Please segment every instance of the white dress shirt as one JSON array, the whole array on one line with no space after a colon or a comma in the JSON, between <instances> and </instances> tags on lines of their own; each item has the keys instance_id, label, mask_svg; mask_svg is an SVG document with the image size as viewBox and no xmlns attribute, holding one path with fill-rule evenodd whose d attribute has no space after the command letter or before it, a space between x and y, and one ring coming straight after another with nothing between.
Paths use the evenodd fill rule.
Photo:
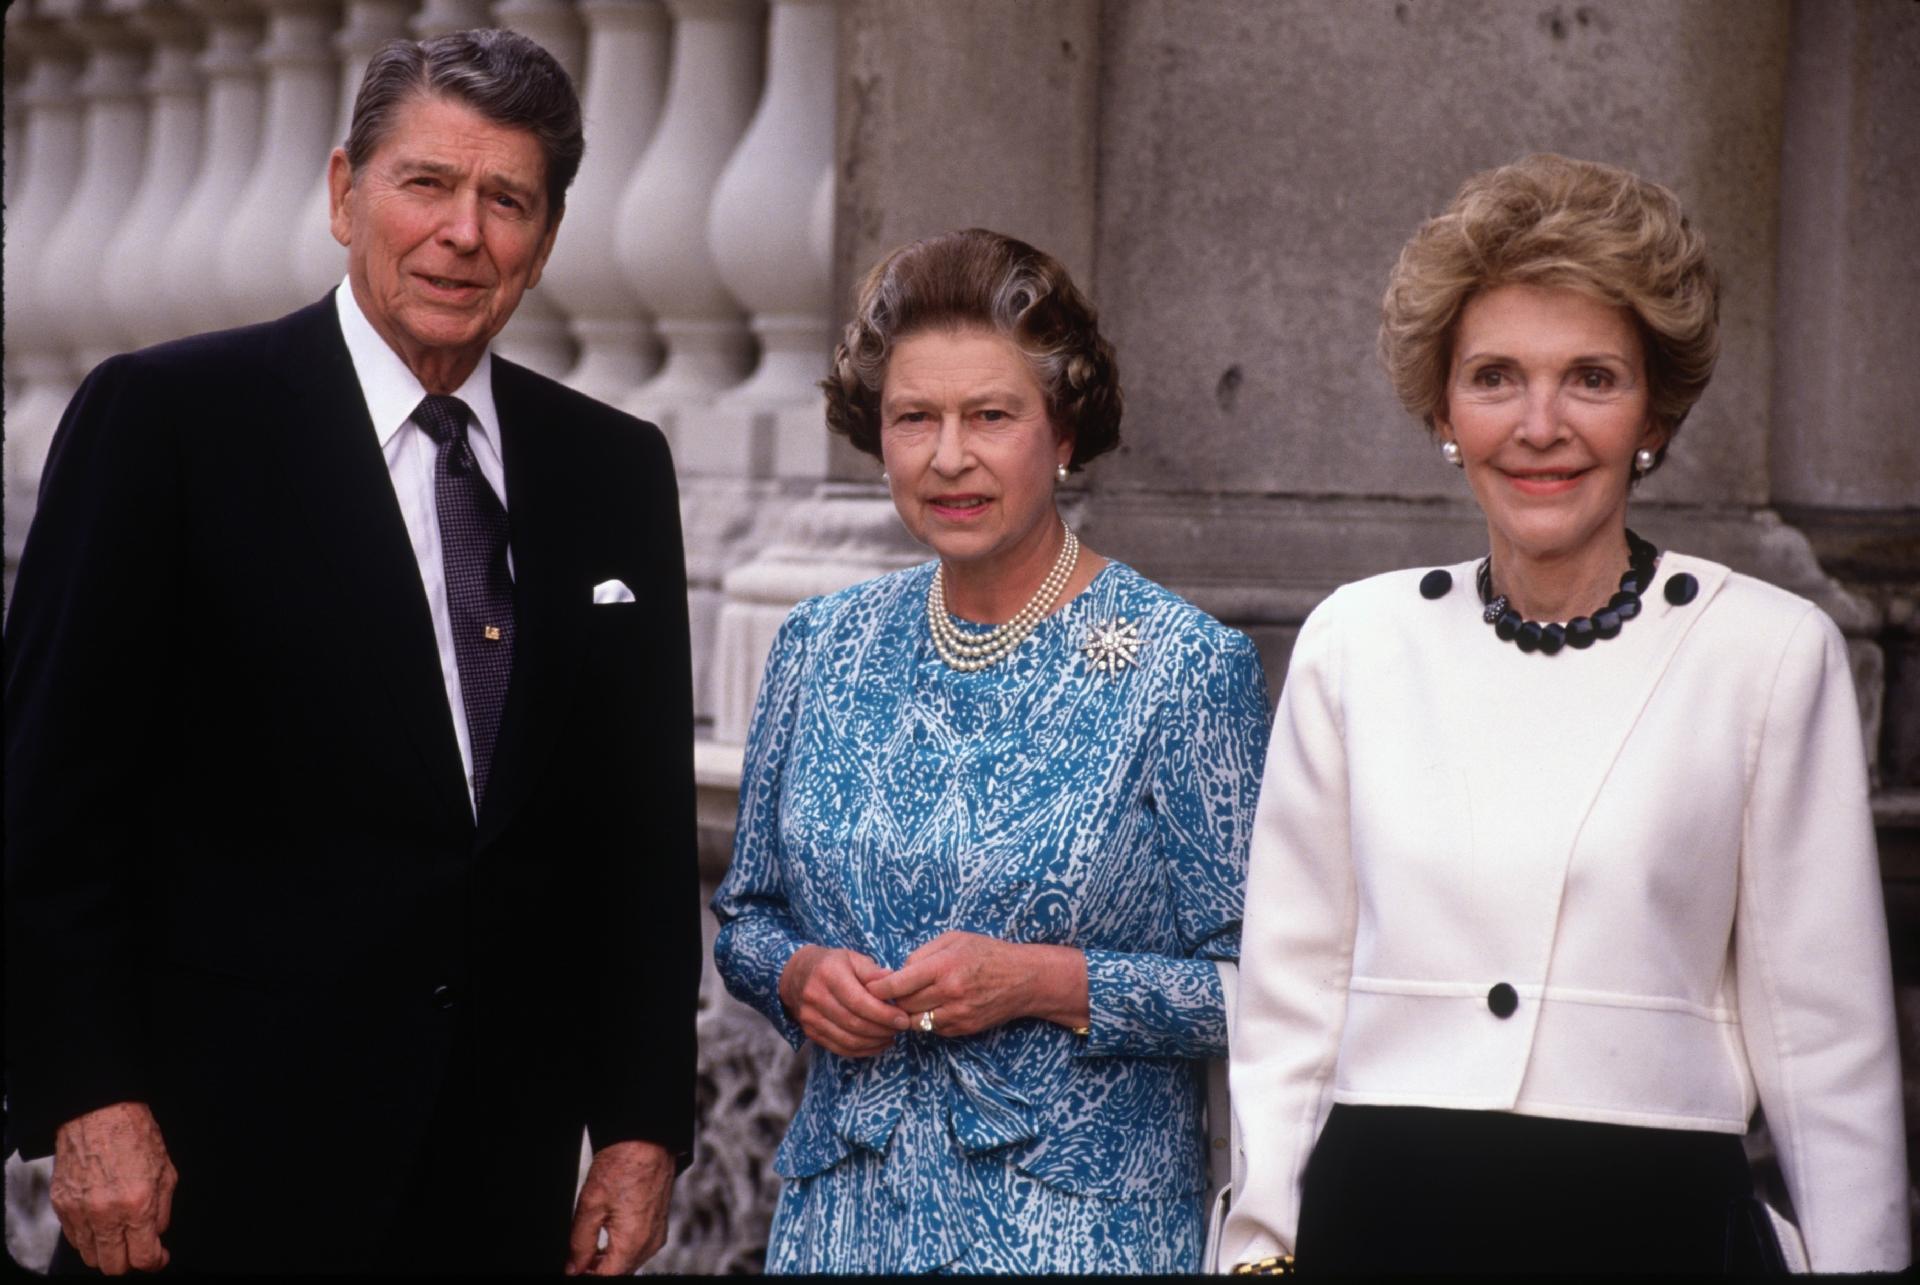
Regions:
<instances>
[{"instance_id":1,"label":"white dress shirt","mask_svg":"<svg viewBox=\"0 0 1920 1285\"><path fill-rule=\"evenodd\" d=\"M437 445L409 416L429 393L365 317L347 280L334 292L341 328L406 525L431 613L445 691L467 782L470 804L474 801L472 750L452 633L433 474ZM498 420L491 380L491 350L486 351L466 381L453 394L471 410L467 439L481 473L506 509L507 499Z\"/></svg>"}]
</instances>

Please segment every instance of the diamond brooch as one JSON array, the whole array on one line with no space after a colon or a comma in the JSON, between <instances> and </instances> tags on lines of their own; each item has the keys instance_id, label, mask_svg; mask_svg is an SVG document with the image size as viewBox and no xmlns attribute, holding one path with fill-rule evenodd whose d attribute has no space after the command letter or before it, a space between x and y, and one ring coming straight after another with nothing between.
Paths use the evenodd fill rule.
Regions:
<instances>
[{"instance_id":1,"label":"diamond brooch","mask_svg":"<svg viewBox=\"0 0 1920 1285\"><path fill-rule=\"evenodd\" d=\"M1091 626L1081 649L1091 668L1110 676L1139 664L1139 654L1144 642L1137 626L1124 617Z\"/></svg>"}]
</instances>

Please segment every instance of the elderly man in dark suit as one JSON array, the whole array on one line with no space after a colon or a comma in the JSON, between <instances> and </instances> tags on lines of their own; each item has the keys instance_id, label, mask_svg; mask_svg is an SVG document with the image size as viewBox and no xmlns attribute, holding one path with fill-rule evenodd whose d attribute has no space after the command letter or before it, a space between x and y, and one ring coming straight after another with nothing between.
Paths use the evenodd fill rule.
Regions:
<instances>
[{"instance_id":1,"label":"elderly man in dark suit","mask_svg":"<svg viewBox=\"0 0 1920 1285\"><path fill-rule=\"evenodd\" d=\"M657 430L490 354L488 345L541 274L582 149L580 109L566 74L534 43L506 32L475 31L383 49L366 73L348 143L330 158L333 233L349 249L347 281L328 298L280 320L113 358L87 377L55 439L7 626L5 661L9 1147L54 1158L54 1204L66 1236L55 1268L231 1270L512 1270L627 1273L661 1244L672 1177L690 1156L698 941L685 585L674 474ZM594 1156L575 1203L583 1128Z\"/></svg>"}]
</instances>

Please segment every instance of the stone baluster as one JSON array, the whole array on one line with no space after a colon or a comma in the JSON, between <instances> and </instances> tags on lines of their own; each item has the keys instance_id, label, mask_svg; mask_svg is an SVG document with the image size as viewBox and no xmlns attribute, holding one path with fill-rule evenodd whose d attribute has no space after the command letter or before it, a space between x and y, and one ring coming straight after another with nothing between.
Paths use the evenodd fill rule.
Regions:
<instances>
[{"instance_id":1,"label":"stone baluster","mask_svg":"<svg viewBox=\"0 0 1920 1285\"><path fill-rule=\"evenodd\" d=\"M154 247L164 244L185 206L200 164L204 118L203 81L196 66L204 33L201 21L172 0L109 0L116 7L127 11L130 21L154 41L153 59L143 86L151 104L141 180L129 210L103 255L102 296L120 331L133 346L145 346L181 335L183 327L164 291L155 288Z\"/></svg>"},{"instance_id":2,"label":"stone baluster","mask_svg":"<svg viewBox=\"0 0 1920 1285\"><path fill-rule=\"evenodd\" d=\"M20 174L24 171L26 108L23 96L31 62L24 47L9 40L0 42L0 54L4 54L4 92L0 92L0 105L4 110L4 157L0 161L0 178L4 184L0 200L10 206L19 187Z\"/></svg>"},{"instance_id":3,"label":"stone baluster","mask_svg":"<svg viewBox=\"0 0 1920 1285\"><path fill-rule=\"evenodd\" d=\"M490 0L426 0L421 9L412 19L410 24L414 37L425 40L434 36L491 25Z\"/></svg>"},{"instance_id":4,"label":"stone baluster","mask_svg":"<svg viewBox=\"0 0 1920 1285\"><path fill-rule=\"evenodd\" d=\"M87 102L82 151L82 169L67 210L35 269L41 298L58 301L58 327L73 351L75 372L79 374L131 345L106 302L103 248L110 245L132 206L143 173L149 111L143 83L151 50L145 37L123 14L113 14L97 3L76 2L70 4L70 29L88 46L88 61L78 88Z\"/></svg>"},{"instance_id":5,"label":"stone baluster","mask_svg":"<svg viewBox=\"0 0 1920 1285\"><path fill-rule=\"evenodd\" d=\"M214 285L216 267L226 252L231 216L238 206L259 155L264 96L260 66L253 54L261 36L260 14L251 0L186 0L207 21L207 44L197 66L206 81L202 156L199 171L159 255L160 289L180 334L196 333L264 319L250 307L234 307Z\"/></svg>"},{"instance_id":6,"label":"stone baluster","mask_svg":"<svg viewBox=\"0 0 1920 1285\"><path fill-rule=\"evenodd\" d=\"M24 284L33 305L32 321L23 327L25 340L46 362L7 419L8 523L22 538L35 508L41 472L50 441L80 373L120 347L116 327L101 298L100 252L126 213L139 176L147 110L140 86L147 54L144 43L123 18L109 15L87 0L70 0L63 4L43 3L40 12L48 18L64 18L66 30L85 47L85 70L75 87L85 105L77 151L80 167L64 207L45 239L25 256L32 281Z\"/></svg>"},{"instance_id":7,"label":"stone baluster","mask_svg":"<svg viewBox=\"0 0 1920 1285\"><path fill-rule=\"evenodd\" d=\"M749 308L762 355L750 379L720 397L706 433L735 460L767 461L776 477L817 480L827 473L827 442L818 387L830 350L828 310L830 263L815 250L815 213L823 182L828 184L829 221L834 138L836 0L775 0L769 13L767 86L752 125L721 176L710 211L707 236L716 267L731 293Z\"/></svg>"},{"instance_id":8,"label":"stone baluster","mask_svg":"<svg viewBox=\"0 0 1920 1285\"><path fill-rule=\"evenodd\" d=\"M0 224L7 252L0 265L5 271L5 322L8 341L4 347L6 404L10 412L24 388L34 304L29 298L32 265L70 195L78 175L82 104L74 87L80 71L80 51L57 22L37 16L30 0L20 0L5 11L6 121L5 219Z\"/></svg>"},{"instance_id":9,"label":"stone baluster","mask_svg":"<svg viewBox=\"0 0 1920 1285\"><path fill-rule=\"evenodd\" d=\"M524 294L510 321L495 342L495 349L504 357L556 378L564 376L577 360L567 316L541 284ZM516 30L540 43L560 62L579 89L586 48L580 22L568 0L500 0L492 6L492 25ZM561 235L578 234L570 226Z\"/></svg>"},{"instance_id":10,"label":"stone baluster","mask_svg":"<svg viewBox=\"0 0 1920 1285\"><path fill-rule=\"evenodd\" d=\"M493 0L490 19L495 26L516 31L534 40L555 57L573 80L578 93L586 60L586 32L571 0Z\"/></svg>"},{"instance_id":11,"label":"stone baluster","mask_svg":"<svg viewBox=\"0 0 1920 1285\"><path fill-rule=\"evenodd\" d=\"M408 36L408 19L415 6L414 0L348 0L345 23L331 38L340 60L336 116L328 147L344 146L351 124L354 101L372 55L388 41ZM298 223L298 232L292 252L292 273L304 298L317 298L339 283L345 273L346 253L331 234L329 194L325 164L313 181Z\"/></svg>"},{"instance_id":12,"label":"stone baluster","mask_svg":"<svg viewBox=\"0 0 1920 1285\"><path fill-rule=\"evenodd\" d=\"M740 306L722 281L707 243L706 224L716 182L749 123L760 92L763 57L761 0L668 0L676 22L667 101L657 133L628 184L620 206L616 250L621 268L657 319L667 356L662 370L627 399L626 409L662 425L673 441L680 471L746 475L745 463L706 451L699 426L691 418L709 407L714 397L747 376L753 347Z\"/></svg>"},{"instance_id":13,"label":"stone baluster","mask_svg":"<svg viewBox=\"0 0 1920 1285\"><path fill-rule=\"evenodd\" d=\"M37 457L72 392L76 375L59 325L59 296L44 296L38 283L45 252L68 209L80 175L83 140L83 100L78 90L82 52L62 23L41 15L26 3L17 3L6 15L7 42L29 58L27 80L20 96L26 115L22 148L25 159L17 204L10 205L5 223L5 359L10 378L7 408L5 550L9 581L35 507L41 459Z\"/></svg>"},{"instance_id":14,"label":"stone baluster","mask_svg":"<svg viewBox=\"0 0 1920 1285\"><path fill-rule=\"evenodd\" d=\"M217 285L231 307L253 320L267 320L314 301L293 273L291 233L317 234L299 221L303 205L330 152L336 92L336 69L330 38L338 12L333 0L262 0L268 17L267 38L256 54L266 76L266 105L259 157L225 235L216 266Z\"/></svg>"},{"instance_id":15,"label":"stone baluster","mask_svg":"<svg viewBox=\"0 0 1920 1285\"><path fill-rule=\"evenodd\" d=\"M617 405L654 370L658 355L650 320L638 296L620 273L610 269L622 194L658 122L666 84L669 47L668 16L660 0L583 0L580 11L589 31L583 100L588 146L583 164L568 198L565 222L543 277L542 292L552 294L569 317L581 354L565 381L586 394Z\"/></svg>"}]
</instances>

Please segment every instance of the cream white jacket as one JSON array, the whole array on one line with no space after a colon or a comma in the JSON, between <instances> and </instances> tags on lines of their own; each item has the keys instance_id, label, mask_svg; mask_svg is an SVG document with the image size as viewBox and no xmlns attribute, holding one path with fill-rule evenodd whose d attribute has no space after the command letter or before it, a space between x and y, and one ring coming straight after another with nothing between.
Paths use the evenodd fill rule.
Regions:
<instances>
[{"instance_id":1,"label":"cream white jacket","mask_svg":"<svg viewBox=\"0 0 1920 1285\"><path fill-rule=\"evenodd\" d=\"M1254 835L1229 1077L1243 1152L1220 1260L1226 1265L1293 1250L1303 1169L1333 1103L1420 1105L1740 1134L1763 1105L1814 1270L1896 1269L1909 1261L1904 1134L1890 967L1858 711L1842 636L1813 604L1708 561L1667 553L1639 618L1587 650L1532 656L1497 641L1481 617L1471 562L1451 567L1452 591L1430 602L1417 590L1424 570L1395 572L1339 588L1304 623L1276 716ZM1675 607L1662 590L1682 570L1698 578L1698 597ZM1487 995L1503 981L1520 997L1511 1017L1496 1016Z\"/></svg>"}]
</instances>

